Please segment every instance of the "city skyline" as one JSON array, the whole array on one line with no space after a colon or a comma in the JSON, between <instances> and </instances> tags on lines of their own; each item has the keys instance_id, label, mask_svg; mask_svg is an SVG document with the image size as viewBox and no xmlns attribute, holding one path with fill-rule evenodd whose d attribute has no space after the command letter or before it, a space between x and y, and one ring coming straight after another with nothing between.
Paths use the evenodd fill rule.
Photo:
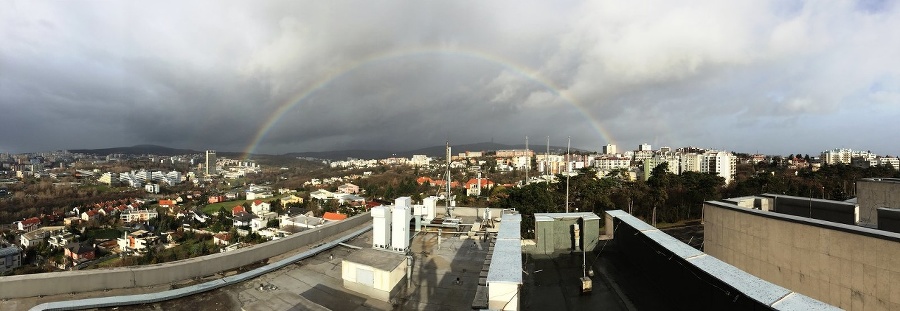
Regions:
<instances>
[{"instance_id":1,"label":"city skyline","mask_svg":"<svg viewBox=\"0 0 900 311\"><path fill-rule=\"evenodd\" d=\"M438 145L448 139L461 144L495 140L505 144L521 144L527 134L537 146L550 134L553 146L572 136L572 146L593 151L610 142L627 151L645 142L656 148L694 146L763 154L817 153L835 148L863 148L882 155L900 155L888 125L900 115L900 65L891 60L900 53L900 37L890 35L900 24L900 10L895 3L876 1L830 3L770 1L673 3L662 1L639 6L614 2L540 2L444 3L268 2L263 4L232 2L93 3L85 2L49 3L2 1L0 15L0 133L0 152L16 153L63 149L88 149L153 144L175 148L210 149L273 154L354 149L410 150Z\"/></svg>"}]
</instances>

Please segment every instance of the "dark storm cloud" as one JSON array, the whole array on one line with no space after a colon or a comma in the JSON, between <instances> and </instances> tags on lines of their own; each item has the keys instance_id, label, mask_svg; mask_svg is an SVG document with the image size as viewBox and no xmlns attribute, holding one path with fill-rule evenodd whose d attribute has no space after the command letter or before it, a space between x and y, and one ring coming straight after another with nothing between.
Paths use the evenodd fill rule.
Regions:
<instances>
[{"instance_id":1,"label":"dark storm cloud","mask_svg":"<svg viewBox=\"0 0 900 311\"><path fill-rule=\"evenodd\" d=\"M574 145L596 150L610 138L627 150L642 142L677 147L687 145L765 152L814 152L831 147L851 147L896 154L899 150L877 125L900 115L900 66L893 59L900 54L900 39L889 32L900 27L897 6L884 2L729 1L688 4L657 0L640 6L612 1L572 2L363 2L353 1L303 2L118 2L112 3L3 1L0 16L0 152L131 145L149 143L198 149L245 150L281 108L310 93L277 118L254 151L275 153L354 148L391 148L402 150L441 144L447 138L458 143L489 141L520 143L524 136L551 137L556 143L572 135ZM847 127L867 135L851 136Z\"/></svg>"}]
</instances>

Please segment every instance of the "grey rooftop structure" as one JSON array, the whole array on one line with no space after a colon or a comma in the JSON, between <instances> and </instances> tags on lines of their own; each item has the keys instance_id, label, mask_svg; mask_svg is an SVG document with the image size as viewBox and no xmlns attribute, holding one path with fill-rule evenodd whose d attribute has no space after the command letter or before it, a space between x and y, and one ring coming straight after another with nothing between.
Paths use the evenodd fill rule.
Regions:
<instances>
[{"instance_id":1,"label":"grey rooftop structure","mask_svg":"<svg viewBox=\"0 0 900 311\"><path fill-rule=\"evenodd\" d=\"M407 258L401 253L369 248L363 248L347 255L345 260L382 270L391 271L401 264Z\"/></svg>"},{"instance_id":2,"label":"grey rooftop structure","mask_svg":"<svg viewBox=\"0 0 900 311\"><path fill-rule=\"evenodd\" d=\"M628 243L636 256L661 261L677 260L686 270L685 274L698 278L697 283L703 286L713 286L709 300L713 306L740 309L748 306L753 309L753 305L769 307L775 310L841 310L838 308L761 279L694 248L643 222L624 211L617 210L606 212L607 216L616 220L614 229L607 227L607 234L612 236L619 243ZM739 300L748 298L754 302L740 303ZM640 263L650 268L651 261ZM659 255L659 258L653 256L647 257L647 253ZM730 288L737 292L726 290ZM726 297L719 297L723 293ZM620 228L624 226L630 229Z\"/></svg>"}]
</instances>

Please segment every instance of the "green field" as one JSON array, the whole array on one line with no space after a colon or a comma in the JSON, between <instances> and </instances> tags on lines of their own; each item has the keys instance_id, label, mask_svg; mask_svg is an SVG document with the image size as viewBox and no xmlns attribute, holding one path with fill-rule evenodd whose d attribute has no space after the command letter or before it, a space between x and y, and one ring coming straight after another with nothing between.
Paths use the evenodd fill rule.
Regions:
<instances>
[{"instance_id":1,"label":"green field","mask_svg":"<svg viewBox=\"0 0 900 311\"><path fill-rule=\"evenodd\" d=\"M236 200L230 201L209 204L202 208L202 211L206 214L211 216L217 213L221 207L224 207L226 211L230 212L232 208L238 205L242 205L245 203L255 201L253 200ZM270 202L275 200L280 197L272 197L265 199L260 199L265 202Z\"/></svg>"}]
</instances>

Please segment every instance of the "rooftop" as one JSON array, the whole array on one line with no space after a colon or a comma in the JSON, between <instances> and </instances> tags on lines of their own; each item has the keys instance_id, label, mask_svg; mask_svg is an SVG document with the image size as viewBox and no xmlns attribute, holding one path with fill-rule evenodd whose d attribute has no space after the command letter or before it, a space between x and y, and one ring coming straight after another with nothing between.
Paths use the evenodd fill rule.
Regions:
<instances>
[{"instance_id":1,"label":"rooftop","mask_svg":"<svg viewBox=\"0 0 900 311\"><path fill-rule=\"evenodd\" d=\"M345 260L360 264L369 266L380 270L391 271L401 264L403 260L406 259L404 255L400 253L391 251L368 248L363 248L347 255L344 259Z\"/></svg>"}]
</instances>

